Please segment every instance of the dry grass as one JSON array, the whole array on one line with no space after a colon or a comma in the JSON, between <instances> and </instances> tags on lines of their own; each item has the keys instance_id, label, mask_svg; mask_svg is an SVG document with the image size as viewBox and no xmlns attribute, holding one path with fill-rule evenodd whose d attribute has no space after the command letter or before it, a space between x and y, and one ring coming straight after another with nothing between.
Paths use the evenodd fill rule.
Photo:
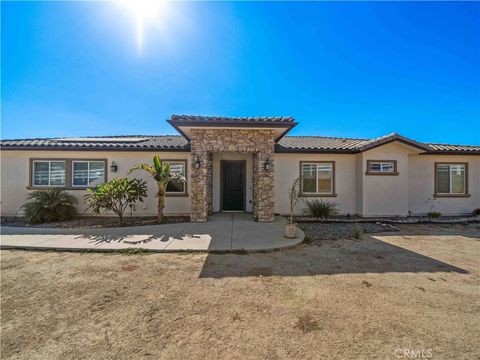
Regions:
<instances>
[{"instance_id":1,"label":"dry grass","mask_svg":"<svg viewBox=\"0 0 480 360\"><path fill-rule=\"evenodd\" d=\"M479 301L480 287L480 230L477 225L459 226L401 226L401 233L365 236L360 240L327 241L318 246L303 246L284 251L260 254L148 254L144 255L1 251L1 328L1 359L222 359L228 358L241 359L394 358L395 348L431 349L434 358L479 359L478 335L480 331Z\"/></svg>"}]
</instances>

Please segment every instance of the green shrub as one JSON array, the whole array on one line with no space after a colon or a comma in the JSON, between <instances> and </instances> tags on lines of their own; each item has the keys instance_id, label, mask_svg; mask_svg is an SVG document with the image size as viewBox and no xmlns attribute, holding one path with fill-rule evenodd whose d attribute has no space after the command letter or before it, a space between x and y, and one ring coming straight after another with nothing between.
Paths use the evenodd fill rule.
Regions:
<instances>
[{"instance_id":1,"label":"green shrub","mask_svg":"<svg viewBox=\"0 0 480 360\"><path fill-rule=\"evenodd\" d=\"M306 201L306 206L305 213L310 216L317 218L328 218L336 214L337 214L337 206L335 203L320 199L316 199L314 200L310 200Z\"/></svg>"},{"instance_id":2,"label":"green shrub","mask_svg":"<svg viewBox=\"0 0 480 360\"><path fill-rule=\"evenodd\" d=\"M352 230L352 234L355 239L360 239L361 235L362 235L363 231L362 227L357 224L359 223L356 223Z\"/></svg>"},{"instance_id":3,"label":"green shrub","mask_svg":"<svg viewBox=\"0 0 480 360\"><path fill-rule=\"evenodd\" d=\"M77 199L72 195L63 190L55 189L49 190L38 190L33 192L28 196L27 201L22 207L24 209L26 221L30 224L34 224L58 221L62 221L69 220L75 217L77 213L76 209Z\"/></svg>"},{"instance_id":4,"label":"green shrub","mask_svg":"<svg viewBox=\"0 0 480 360\"><path fill-rule=\"evenodd\" d=\"M437 211L430 211L432 212L428 212L427 214L430 219L435 218L439 218L441 215L441 213Z\"/></svg>"},{"instance_id":5,"label":"green shrub","mask_svg":"<svg viewBox=\"0 0 480 360\"><path fill-rule=\"evenodd\" d=\"M108 182L98 186L94 189L87 189L88 193L85 197L88 208L92 210L94 213L99 214L103 211L110 211L115 213L119 218L120 225L123 225L123 215L128 206L138 201L143 203L143 199L147 194L147 186L145 180L122 178L115 178Z\"/></svg>"}]
</instances>

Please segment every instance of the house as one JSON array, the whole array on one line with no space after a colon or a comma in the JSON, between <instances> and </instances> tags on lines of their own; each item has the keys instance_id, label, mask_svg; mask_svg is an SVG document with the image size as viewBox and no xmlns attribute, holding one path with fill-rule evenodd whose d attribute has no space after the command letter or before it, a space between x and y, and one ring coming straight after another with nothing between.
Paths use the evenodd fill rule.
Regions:
<instances>
[{"instance_id":1,"label":"house","mask_svg":"<svg viewBox=\"0 0 480 360\"><path fill-rule=\"evenodd\" d=\"M297 123L290 117L233 118L173 115L168 121L181 135L151 136L128 136L3 140L1 144L1 214L11 216L22 215L21 208L29 192L36 189L63 188L81 198L86 193L85 189L115 177L127 177L127 171L136 164L151 161L154 154L158 154L163 161L170 163L175 170L184 174L187 179L186 183L170 183L167 189L166 214L189 214L192 221L206 222L209 213L222 211L240 211L253 212L258 221L271 222L275 215L289 212L287 189L296 178L300 177L303 197L312 198L326 198L336 203L340 213L364 216L403 216L426 213L429 209L427 202L442 214L465 214L480 206L480 146L467 146L420 143L394 133L374 139L354 139L313 136L286 136ZM132 211L132 215L152 215L156 213L155 185L149 181L149 197L146 202L136 204ZM85 205L80 201L80 212L85 211Z\"/></svg>"}]
</instances>

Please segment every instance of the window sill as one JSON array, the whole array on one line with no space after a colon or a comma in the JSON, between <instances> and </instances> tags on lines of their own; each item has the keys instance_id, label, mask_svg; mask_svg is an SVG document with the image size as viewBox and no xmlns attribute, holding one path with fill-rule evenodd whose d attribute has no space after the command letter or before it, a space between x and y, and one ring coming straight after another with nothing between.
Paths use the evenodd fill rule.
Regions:
<instances>
[{"instance_id":1,"label":"window sill","mask_svg":"<svg viewBox=\"0 0 480 360\"><path fill-rule=\"evenodd\" d=\"M55 189L64 190L81 190L94 189L94 187L74 187L56 186L27 186L26 189L29 190L51 190Z\"/></svg>"},{"instance_id":2,"label":"window sill","mask_svg":"<svg viewBox=\"0 0 480 360\"><path fill-rule=\"evenodd\" d=\"M337 197L337 194L335 193L331 194L300 194L300 197Z\"/></svg>"},{"instance_id":3,"label":"window sill","mask_svg":"<svg viewBox=\"0 0 480 360\"><path fill-rule=\"evenodd\" d=\"M471 194L433 194L434 198L467 198L471 196Z\"/></svg>"},{"instance_id":4,"label":"window sill","mask_svg":"<svg viewBox=\"0 0 480 360\"><path fill-rule=\"evenodd\" d=\"M372 176L376 175L385 176L395 176L399 175L399 172L389 172L391 173L384 172L386 173L378 172L365 172L365 175Z\"/></svg>"},{"instance_id":5,"label":"window sill","mask_svg":"<svg viewBox=\"0 0 480 360\"><path fill-rule=\"evenodd\" d=\"M173 193L165 193L165 196L168 197L187 197L190 195L187 193L181 193L177 194Z\"/></svg>"}]
</instances>

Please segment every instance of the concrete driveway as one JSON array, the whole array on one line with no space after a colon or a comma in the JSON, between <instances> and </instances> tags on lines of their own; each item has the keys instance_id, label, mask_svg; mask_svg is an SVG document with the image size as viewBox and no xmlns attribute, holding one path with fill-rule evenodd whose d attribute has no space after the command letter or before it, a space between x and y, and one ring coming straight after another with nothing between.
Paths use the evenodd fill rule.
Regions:
<instances>
[{"instance_id":1,"label":"concrete driveway","mask_svg":"<svg viewBox=\"0 0 480 360\"><path fill-rule=\"evenodd\" d=\"M205 223L185 223L128 227L93 229L64 229L20 227L2 227L0 242L1 248L45 249L68 250L95 250L108 251L132 248L140 248L155 251L226 251L245 250L249 251L270 250L293 246L302 242L305 234L298 228L296 239L287 239L283 237L285 218L276 216L274 223L264 223L254 222L251 214L239 213L220 213L209 217L209 221Z\"/></svg>"}]
</instances>

